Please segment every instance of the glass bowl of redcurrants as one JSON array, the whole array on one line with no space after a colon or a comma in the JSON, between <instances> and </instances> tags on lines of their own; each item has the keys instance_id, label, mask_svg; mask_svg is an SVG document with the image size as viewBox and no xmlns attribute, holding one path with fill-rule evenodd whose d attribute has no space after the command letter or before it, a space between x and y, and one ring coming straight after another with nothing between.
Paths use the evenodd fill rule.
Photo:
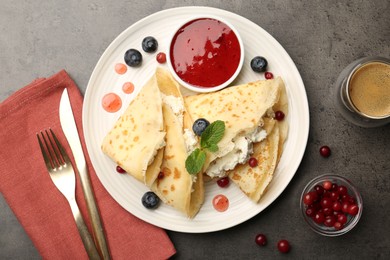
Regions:
<instances>
[{"instance_id":1,"label":"glass bowl of redcurrants","mask_svg":"<svg viewBox=\"0 0 390 260\"><path fill-rule=\"evenodd\" d=\"M345 234L353 228L358 222L362 214L363 206L363 202L360 194L354 185L344 177L336 175L321 175L310 181L303 190L300 201L300 206L304 219L316 233L326 236L337 236Z\"/></svg>"}]
</instances>

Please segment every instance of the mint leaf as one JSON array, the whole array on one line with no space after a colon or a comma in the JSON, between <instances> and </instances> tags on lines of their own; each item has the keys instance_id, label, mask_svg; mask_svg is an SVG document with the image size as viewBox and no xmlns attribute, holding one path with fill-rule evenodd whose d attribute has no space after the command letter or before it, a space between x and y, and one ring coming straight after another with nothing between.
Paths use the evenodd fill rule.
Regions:
<instances>
[{"instance_id":1,"label":"mint leaf","mask_svg":"<svg viewBox=\"0 0 390 260\"><path fill-rule=\"evenodd\" d=\"M188 173L192 175L197 174L201 171L203 167L206 160L206 152L203 150L207 149L211 152L215 152L219 149L217 144L223 137L225 130L225 124L222 120L217 120L212 123L205 129L201 135L200 144L201 148L196 148L187 158L185 162L185 166Z\"/></svg>"},{"instance_id":2,"label":"mint leaf","mask_svg":"<svg viewBox=\"0 0 390 260\"><path fill-rule=\"evenodd\" d=\"M214 144L210 144L207 148L210 152L217 152L219 148L218 145Z\"/></svg>"},{"instance_id":3,"label":"mint leaf","mask_svg":"<svg viewBox=\"0 0 390 260\"><path fill-rule=\"evenodd\" d=\"M185 166L188 173L192 175L200 172L205 162L206 158L206 153L198 148L195 149L195 150L191 152L191 153L187 158L185 162Z\"/></svg>"},{"instance_id":4,"label":"mint leaf","mask_svg":"<svg viewBox=\"0 0 390 260\"><path fill-rule=\"evenodd\" d=\"M218 146L216 150L215 151L215 147L217 144L222 138L224 134L225 130L225 124L222 120L217 120L212 123L205 129L201 135L201 139L200 143L201 147L205 149L209 149L211 152L210 147L214 152L218 150Z\"/></svg>"}]
</instances>

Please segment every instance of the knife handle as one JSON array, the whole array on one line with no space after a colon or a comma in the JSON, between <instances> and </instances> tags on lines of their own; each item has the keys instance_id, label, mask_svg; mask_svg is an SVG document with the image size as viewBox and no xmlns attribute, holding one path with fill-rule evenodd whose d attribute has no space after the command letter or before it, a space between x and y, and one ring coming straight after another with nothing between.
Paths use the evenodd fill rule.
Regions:
<instances>
[{"instance_id":1,"label":"knife handle","mask_svg":"<svg viewBox=\"0 0 390 260\"><path fill-rule=\"evenodd\" d=\"M73 199L68 199L69 204L71 208L76 224L81 238L88 255L89 259L95 260L99 260L100 258L99 254L96 248L93 240L89 232L81 214L77 204L75 198L71 198Z\"/></svg>"},{"instance_id":2,"label":"knife handle","mask_svg":"<svg viewBox=\"0 0 390 260\"><path fill-rule=\"evenodd\" d=\"M92 226L92 232L95 242L97 248L102 259L106 260L110 259L110 256L102 225L99 212L97 208L95 200L91 186L91 183L87 169L85 164L85 166L81 168L80 177L86 203Z\"/></svg>"}]
</instances>

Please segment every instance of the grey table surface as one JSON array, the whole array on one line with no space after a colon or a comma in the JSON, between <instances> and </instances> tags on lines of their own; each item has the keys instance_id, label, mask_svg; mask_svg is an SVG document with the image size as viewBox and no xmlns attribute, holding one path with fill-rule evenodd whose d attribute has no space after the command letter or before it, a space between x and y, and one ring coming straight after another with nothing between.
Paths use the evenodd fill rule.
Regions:
<instances>
[{"instance_id":1,"label":"grey table surface","mask_svg":"<svg viewBox=\"0 0 390 260\"><path fill-rule=\"evenodd\" d=\"M289 258L310 259L324 258L368 259L377 258L390 259L390 125L373 129L360 128L345 121L334 108L332 91L333 85L339 73L347 64L360 57L377 55L390 57L390 4L389 0L325 1L270 0L236 1L179 1L175 0L159 1L146 0L140 1L106 1L102 0L88 1L33 1L29 0L17 1L0 0L0 102L35 78L49 76L65 68L84 94L90 76L100 56L115 37L136 21L158 11L179 6L210 6L231 11L249 19L263 28L276 38L291 56L301 74L306 88L310 109L310 132L305 154L296 175L280 197L264 211L241 225L219 232L200 234L190 234L167 231L178 252L173 259L234 259ZM299 196L306 183L314 177L324 173L336 173L351 179L361 191L364 201L364 213L358 225L350 232L340 237L330 238L315 234L304 223L299 210ZM39 254L8 206L0 195L0 259L40 259ZM276 248L276 242L282 238L288 239L293 247L288 255L281 255ZM254 239L259 232L267 235L270 244L262 248L255 244ZM331 158L324 159L318 154L319 147L325 144L332 148Z\"/></svg>"}]
</instances>

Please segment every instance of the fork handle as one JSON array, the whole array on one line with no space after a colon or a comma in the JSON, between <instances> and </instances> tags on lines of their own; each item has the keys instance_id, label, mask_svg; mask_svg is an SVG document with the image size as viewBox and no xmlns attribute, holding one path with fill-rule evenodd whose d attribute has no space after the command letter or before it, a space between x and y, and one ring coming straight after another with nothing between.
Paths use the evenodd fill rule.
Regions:
<instances>
[{"instance_id":1,"label":"fork handle","mask_svg":"<svg viewBox=\"0 0 390 260\"><path fill-rule=\"evenodd\" d=\"M75 198L68 199L76 224L83 243L89 257L89 259L100 259L100 257L93 240L92 237L89 232L83 218L81 214L78 206L76 202Z\"/></svg>"}]
</instances>

